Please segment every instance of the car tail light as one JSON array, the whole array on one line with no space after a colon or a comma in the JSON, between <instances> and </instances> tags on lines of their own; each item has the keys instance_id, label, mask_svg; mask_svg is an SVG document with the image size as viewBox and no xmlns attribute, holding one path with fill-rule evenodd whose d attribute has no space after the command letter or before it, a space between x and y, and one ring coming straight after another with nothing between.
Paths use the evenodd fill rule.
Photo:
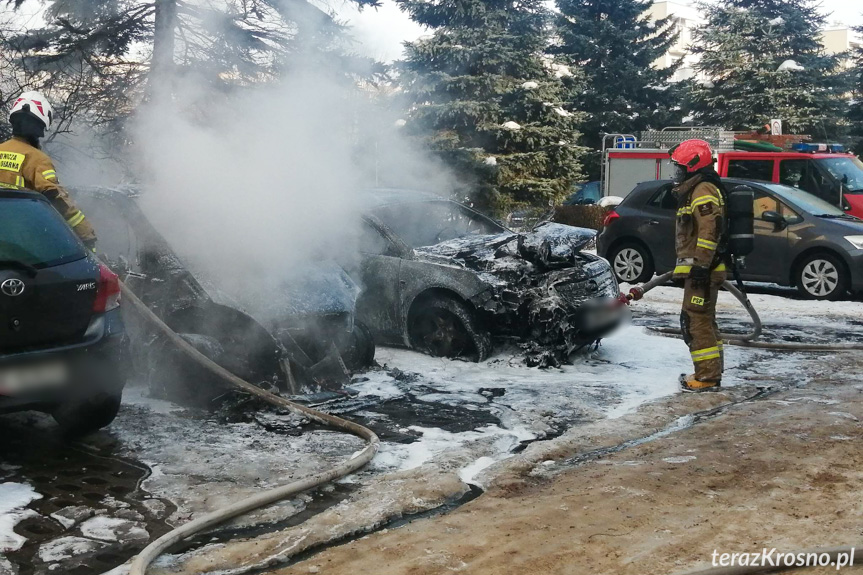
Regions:
<instances>
[{"instance_id":1,"label":"car tail light","mask_svg":"<svg viewBox=\"0 0 863 575\"><path fill-rule=\"evenodd\" d=\"M103 313L119 307L121 294L119 277L103 264L100 263L100 275L96 297L93 307L94 313Z\"/></svg>"},{"instance_id":2,"label":"car tail light","mask_svg":"<svg viewBox=\"0 0 863 575\"><path fill-rule=\"evenodd\" d=\"M620 215L616 211L610 210L605 216L603 220L603 227L606 227L615 220L620 218Z\"/></svg>"}]
</instances>

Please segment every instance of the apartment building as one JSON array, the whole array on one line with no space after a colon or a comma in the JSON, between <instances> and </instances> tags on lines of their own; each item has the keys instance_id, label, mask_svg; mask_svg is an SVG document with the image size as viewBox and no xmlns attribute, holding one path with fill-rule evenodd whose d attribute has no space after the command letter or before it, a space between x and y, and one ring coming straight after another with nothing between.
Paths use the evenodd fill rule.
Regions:
<instances>
[{"instance_id":1,"label":"apartment building","mask_svg":"<svg viewBox=\"0 0 863 575\"><path fill-rule=\"evenodd\" d=\"M694 67L698 58L690 53L690 48L693 41L693 31L705 21L696 7L684 1L655 1L650 9L649 15L652 20L657 21L670 17L672 18L679 33L679 38L675 45L671 47L669 51L655 62L656 67L667 67L683 60L681 64L671 81L680 81L697 76Z\"/></svg>"}]
</instances>

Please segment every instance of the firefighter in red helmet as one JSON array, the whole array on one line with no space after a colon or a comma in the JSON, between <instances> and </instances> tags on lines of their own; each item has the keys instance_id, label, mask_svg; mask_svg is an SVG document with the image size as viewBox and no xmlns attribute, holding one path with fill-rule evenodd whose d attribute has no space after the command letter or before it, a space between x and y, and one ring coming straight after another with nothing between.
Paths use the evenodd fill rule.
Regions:
<instances>
[{"instance_id":1,"label":"firefighter in red helmet","mask_svg":"<svg viewBox=\"0 0 863 575\"><path fill-rule=\"evenodd\" d=\"M684 298L680 320L683 336L690 350L695 372L691 375L681 375L680 384L683 391L691 392L714 391L720 388L723 369L723 346L716 321L716 300L719 288L726 278L726 267L721 257L726 215L725 199L726 195L722 182L713 167L713 154L709 144L701 140L688 140L669 150L674 167L674 191L678 200L676 227L676 265L673 278L684 280Z\"/></svg>"}]
</instances>

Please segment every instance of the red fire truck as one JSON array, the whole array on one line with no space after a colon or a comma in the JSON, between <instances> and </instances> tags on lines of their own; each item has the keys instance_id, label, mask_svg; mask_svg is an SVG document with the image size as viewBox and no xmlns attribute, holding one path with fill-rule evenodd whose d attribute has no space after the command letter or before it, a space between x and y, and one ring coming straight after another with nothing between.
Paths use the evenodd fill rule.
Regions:
<instances>
[{"instance_id":1,"label":"red fire truck","mask_svg":"<svg viewBox=\"0 0 863 575\"><path fill-rule=\"evenodd\" d=\"M642 132L640 138L627 134L606 134L603 146L602 190L605 196L626 196L638 183L649 180L670 178L672 170L669 160L668 150L681 141L696 138L708 141L717 153L716 169L722 177L769 181L800 188L840 207L850 214L863 218L863 162L840 145L808 143L806 136L772 138L727 131L717 128L667 128L659 131ZM785 143L787 147L774 146L771 142Z\"/></svg>"}]
</instances>

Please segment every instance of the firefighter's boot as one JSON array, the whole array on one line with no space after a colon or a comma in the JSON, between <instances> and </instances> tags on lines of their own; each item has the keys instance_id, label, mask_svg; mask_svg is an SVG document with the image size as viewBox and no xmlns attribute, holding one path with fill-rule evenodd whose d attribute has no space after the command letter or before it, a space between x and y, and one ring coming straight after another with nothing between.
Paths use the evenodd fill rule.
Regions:
<instances>
[{"instance_id":1,"label":"firefighter's boot","mask_svg":"<svg viewBox=\"0 0 863 575\"><path fill-rule=\"evenodd\" d=\"M696 379L694 374L687 375L682 373L679 378L680 387L683 392L690 392L694 393L701 392L710 392L719 391L721 388L721 383L717 382L707 382Z\"/></svg>"}]
</instances>

